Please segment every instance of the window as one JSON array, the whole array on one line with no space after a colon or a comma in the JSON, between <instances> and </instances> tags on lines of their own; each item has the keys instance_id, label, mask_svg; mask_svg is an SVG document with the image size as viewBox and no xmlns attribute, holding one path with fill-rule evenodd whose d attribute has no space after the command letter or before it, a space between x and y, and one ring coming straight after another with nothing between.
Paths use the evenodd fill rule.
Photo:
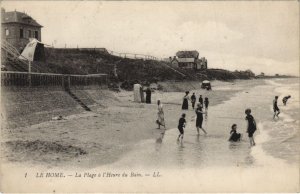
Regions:
<instances>
[{"instance_id":1,"label":"window","mask_svg":"<svg viewBox=\"0 0 300 194\"><path fill-rule=\"evenodd\" d=\"M9 32L10 34L9 29L5 29L5 32L6 36L9 36Z\"/></svg>"},{"instance_id":2,"label":"window","mask_svg":"<svg viewBox=\"0 0 300 194\"><path fill-rule=\"evenodd\" d=\"M38 39L38 31L35 31L35 38Z\"/></svg>"},{"instance_id":3,"label":"window","mask_svg":"<svg viewBox=\"0 0 300 194\"><path fill-rule=\"evenodd\" d=\"M28 30L28 38L31 38L32 34L31 36L31 30Z\"/></svg>"},{"instance_id":4,"label":"window","mask_svg":"<svg viewBox=\"0 0 300 194\"><path fill-rule=\"evenodd\" d=\"M24 38L24 30L22 29L20 29L20 38Z\"/></svg>"}]
</instances>

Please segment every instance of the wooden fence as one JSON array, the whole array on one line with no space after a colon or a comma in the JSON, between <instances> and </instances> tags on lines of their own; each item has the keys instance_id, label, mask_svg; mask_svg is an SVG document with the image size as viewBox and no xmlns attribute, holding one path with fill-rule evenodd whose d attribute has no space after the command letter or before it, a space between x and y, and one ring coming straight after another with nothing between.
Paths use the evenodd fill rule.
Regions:
<instances>
[{"instance_id":1,"label":"wooden fence","mask_svg":"<svg viewBox=\"0 0 300 194\"><path fill-rule=\"evenodd\" d=\"M107 86L107 74L97 74L81 75L63 74L41 73L30 73L22 72L2 71L1 74L1 86L4 87L18 86L23 87L61 87L64 89L68 89L72 87L76 87L83 88L87 86Z\"/></svg>"}]
</instances>

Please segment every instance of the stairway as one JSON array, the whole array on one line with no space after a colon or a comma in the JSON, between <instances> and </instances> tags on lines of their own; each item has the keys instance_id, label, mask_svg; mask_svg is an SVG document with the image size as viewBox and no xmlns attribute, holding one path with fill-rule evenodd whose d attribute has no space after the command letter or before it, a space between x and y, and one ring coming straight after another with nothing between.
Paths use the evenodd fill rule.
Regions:
<instances>
[{"instance_id":1,"label":"stairway","mask_svg":"<svg viewBox=\"0 0 300 194\"><path fill-rule=\"evenodd\" d=\"M86 105L73 93L72 93L70 89L66 89L66 92L77 102L78 102L79 105L81 105L81 107L85 109L87 111L91 111L91 109Z\"/></svg>"},{"instance_id":2,"label":"stairway","mask_svg":"<svg viewBox=\"0 0 300 194\"><path fill-rule=\"evenodd\" d=\"M2 40L1 43L1 49L2 49L7 52L7 59L9 63L12 67L18 71L27 72L28 70L28 62L24 57L24 60L20 59L19 56L21 56L21 55L17 49L12 45L5 40ZM35 66L32 62L31 66L31 70L34 72L43 72L43 69L36 65Z\"/></svg>"}]
</instances>

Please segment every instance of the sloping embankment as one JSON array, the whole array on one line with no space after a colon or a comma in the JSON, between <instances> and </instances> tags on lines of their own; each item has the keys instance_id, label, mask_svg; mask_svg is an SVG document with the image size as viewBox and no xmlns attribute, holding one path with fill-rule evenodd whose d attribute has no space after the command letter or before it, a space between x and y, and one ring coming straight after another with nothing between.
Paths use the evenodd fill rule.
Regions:
<instances>
[{"instance_id":1,"label":"sloping embankment","mask_svg":"<svg viewBox=\"0 0 300 194\"><path fill-rule=\"evenodd\" d=\"M23 88L14 89L10 88L1 88L1 107L2 127L9 128L14 128L31 125L50 120L54 117L61 115L61 116L65 116L73 114L77 114L83 112L84 110L68 93L63 90L59 89L53 89L37 88L33 89ZM72 90L73 93L85 104L93 110L94 108L106 106L107 102L109 98L110 103L116 100L109 91L103 90L94 90Z\"/></svg>"}]
</instances>

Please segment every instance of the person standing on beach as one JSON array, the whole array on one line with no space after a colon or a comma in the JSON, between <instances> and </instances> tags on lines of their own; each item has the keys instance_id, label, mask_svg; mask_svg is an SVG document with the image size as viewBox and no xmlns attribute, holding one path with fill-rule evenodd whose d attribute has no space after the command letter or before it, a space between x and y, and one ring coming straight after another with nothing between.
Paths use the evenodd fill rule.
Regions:
<instances>
[{"instance_id":1,"label":"person standing on beach","mask_svg":"<svg viewBox=\"0 0 300 194\"><path fill-rule=\"evenodd\" d=\"M150 88L149 86L146 90L146 102L147 104L151 104L151 93L152 93Z\"/></svg>"},{"instance_id":2,"label":"person standing on beach","mask_svg":"<svg viewBox=\"0 0 300 194\"><path fill-rule=\"evenodd\" d=\"M203 114L204 114L206 113L202 111L202 106L199 102L197 105L197 108L195 112L196 112L197 117L196 122L196 126L198 134L200 134L199 132L199 128L206 134L208 133L202 128L203 118Z\"/></svg>"},{"instance_id":3,"label":"person standing on beach","mask_svg":"<svg viewBox=\"0 0 300 194\"><path fill-rule=\"evenodd\" d=\"M200 95L199 100L199 102L202 106L203 108L203 100L202 95Z\"/></svg>"},{"instance_id":4,"label":"person standing on beach","mask_svg":"<svg viewBox=\"0 0 300 194\"><path fill-rule=\"evenodd\" d=\"M278 118L280 117L278 116L280 113L280 109L279 109L277 104L278 96L275 96L275 99L273 101L273 106L274 114L273 118L274 120L276 115L277 117Z\"/></svg>"},{"instance_id":5,"label":"person standing on beach","mask_svg":"<svg viewBox=\"0 0 300 194\"><path fill-rule=\"evenodd\" d=\"M282 101L284 105L285 107L286 105L286 104L289 98L291 98L291 96L289 95L287 96L285 96L282 100Z\"/></svg>"},{"instance_id":6,"label":"person standing on beach","mask_svg":"<svg viewBox=\"0 0 300 194\"><path fill-rule=\"evenodd\" d=\"M257 128L256 127L256 122L254 118L251 114L251 109L246 109L245 112L246 116L247 115L245 119L246 120L248 121L247 130L248 135L250 142L250 146L255 146L255 142L253 136L253 135Z\"/></svg>"},{"instance_id":7,"label":"person standing on beach","mask_svg":"<svg viewBox=\"0 0 300 194\"><path fill-rule=\"evenodd\" d=\"M179 120L178 129L180 133L177 139L178 142L181 137L181 143L183 140L184 134L184 130L186 123L185 117L186 115L184 112Z\"/></svg>"},{"instance_id":8,"label":"person standing on beach","mask_svg":"<svg viewBox=\"0 0 300 194\"><path fill-rule=\"evenodd\" d=\"M158 107L157 120L158 121L156 121L158 125L158 129L160 129L160 126L164 126L165 130L166 129L164 117L163 105L161 103L159 99L157 102Z\"/></svg>"},{"instance_id":9,"label":"person standing on beach","mask_svg":"<svg viewBox=\"0 0 300 194\"><path fill-rule=\"evenodd\" d=\"M189 91L184 92L186 93L186 94L183 99L182 110L188 110L188 105L189 95Z\"/></svg>"},{"instance_id":10,"label":"person standing on beach","mask_svg":"<svg viewBox=\"0 0 300 194\"><path fill-rule=\"evenodd\" d=\"M208 111L208 107L209 103L208 97L205 97L204 103L206 111L207 109Z\"/></svg>"},{"instance_id":11,"label":"person standing on beach","mask_svg":"<svg viewBox=\"0 0 300 194\"><path fill-rule=\"evenodd\" d=\"M194 92L191 97L192 108L194 109L195 104L196 100L196 97Z\"/></svg>"}]
</instances>

